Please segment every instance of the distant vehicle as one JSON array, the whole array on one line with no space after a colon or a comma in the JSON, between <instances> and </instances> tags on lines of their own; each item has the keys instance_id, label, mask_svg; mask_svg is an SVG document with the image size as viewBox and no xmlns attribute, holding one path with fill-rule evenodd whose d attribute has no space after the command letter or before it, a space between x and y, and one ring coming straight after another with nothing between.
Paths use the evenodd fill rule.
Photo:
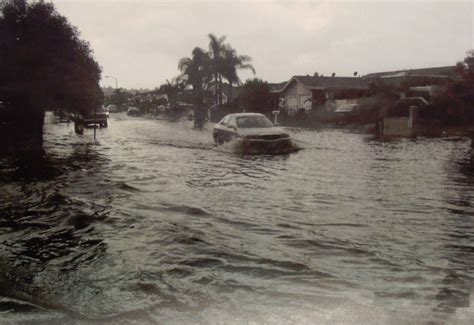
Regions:
<instances>
[{"instance_id":1,"label":"distant vehicle","mask_svg":"<svg viewBox=\"0 0 474 325\"><path fill-rule=\"evenodd\" d=\"M102 106L99 111L101 113L105 113L108 119L109 117L109 108L107 107Z\"/></svg>"},{"instance_id":2,"label":"distant vehicle","mask_svg":"<svg viewBox=\"0 0 474 325\"><path fill-rule=\"evenodd\" d=\"M427 102L432 103L434 97L441 93L444 88L441 86L433 85L431 86L424 86L410 87L406 94L407 97L420 97L424 98Z\"/></svg>"},{"instance_id":3,"label":"distant vehicle","mask_svg":"<svg viewBox=\"0 0 474 325\"><path fill-rule=\"evenodd\" d=\"M102 109L97 109L96 112L93 112L84 116L82 120L82 125L87 126L93 125L95 124L100 126L101 127L108 127L108 112L106 112Z\"/></svg>"},{"instance_id":4,"label":"distant vehicle","mask_svg":"<svg viewBox=\"0 0 474 325\"><path fill-rule=\"evenodd\" d=\"M388 112L388 116L395 117L408 117L409 115L410 107L415 106L421 109L423 109L430 106L430 104L425 98L421 97L407 97L399 100L395 103L393 107L390 108Z\"/></svg>"},{"instance_id":5,"label":"distant vehicle","mask_svg":"<svg viewBox=\"0 0 474 325\"><path fill-rule=\"evenodd\" d=\"M106 107L107 112L113 113L118 112L118 108L117 105L115 105L111 104Z\"/></svg>"},{"instance_id":6,"label":"distant vehicle","mask_svg":"<svg viewBox=\"0 0 474 325\"><path fill-rule=\"evenodd\" d=\"M220 122L215 125L213 131L213 137L215 142L220 144L231 141L235 139L241 139L244 145L268 148L287 146L291 146L291 140L289 134L279 127L275 127L269 119L262 114L256 113L238 113L236 114L229 114L223 117Z\"/></svg>"},{"instance_id":7,"label":"distant vehicle","mask_svg":"<svg viewBox=\"0 0 474 325\"><path fill-rule=\"evenodd\" d=\"M357 104L345 104L340 106L339 106L334 112L338 120L346 120L357 117L360 113L360 106Z\"/></svg>"},{"instance_id":8,"label":"distant vehicle","mask_svg":"<svg viewBox=\"0 0 474 325\"><path fill-rule=\"evenodd\" d=\"M130 116L136 116L140 115L140 112L138 108L136 107L129 107L127 111L127 115Z\"/></svg>"},{"instance_id":9,"label":"distant vehicle","mask_svg":"<svg viewBox=\"0 0 474 325\"><path fill-rule=\"evenodd\" d=\"M69 113L61 110L58 112L59 122L64 123L69 123L72 119L72 115Z\"/></svg>"}]
</instances>

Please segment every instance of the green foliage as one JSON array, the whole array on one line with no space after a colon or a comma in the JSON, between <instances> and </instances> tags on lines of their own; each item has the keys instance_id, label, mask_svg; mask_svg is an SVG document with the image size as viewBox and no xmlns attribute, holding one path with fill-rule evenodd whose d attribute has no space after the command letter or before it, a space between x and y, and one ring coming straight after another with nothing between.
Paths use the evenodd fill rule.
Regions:
<instances>
[{"instance_id":1,"label":"green foliage","mask_svg":"<svg viewBox=\"0 0 474 325\"><path fill-rule=\"evenodd\" d=\"M167 80L166 79L166 83L160 86L159 91L166 94L168 98L171 107L176 107L178 93L186 88L185 87L185 81L180 77L176 77L178 78L174 78L171 82Z\"/></svg>"},{"instance_id":2,"label":"green foliage","mask_svg":"<svg viewBox=\"0 0 474 325\"><path fill-rule=\"evenodd\" d=\"M117 107L122 107L128 100L130 96L130 94L124 91L120 88L114 90L112 95L108 98L107 99L106 104L113 104L119 106Z\"/></svg>"},{"instance_id":3,"label":"green foliage","mask_svg":"<svg viewBox=\"0 0 474 325\"><path fill-rule=\"evenodd\" d=\"M241 96L241 100L247 112L257 112L264 113L272 111L272 103L273 97L270 91L268 83L257 78L247 80L243 87Z\"/></svg>"},{"instance_id":4,"label":"green foliage","mask_svg":"<svg viewBox=\"0 0 474 325\"><path fill-rule=\"evenodd\" d=\"M194 105L201 105L203 101L203 91L206 85L209 81L211 77L211 64L210 59L206 51L198 47L193 50L191 58L186 57L181 59L179 62L178 67L181 71L184 79L184 84L193 86L194 100Z\"/></svg>"},{"instance_id":5,"label":"green foliage","mask_svg":"<svg viewBox=\"0 0 474 325\"><path fill-rule=\"evenodd\" d=\"M441 120L446 124L472 124L474 121L474 50L470 50L463 62L458 62L456 66L456 71L460 79L455 80L448 84L444 93L434 99L433 106L433 115Z\"/></svg>"},{"instance_id":6,"label":"green foliage","mask_svg":"<svg viewBox=\"0 0 474 325\"><path fill-rule=\"evenodd\" d=\"M212 88L214 92L215 100L216 104L222 105L223 80L227 80L231 86L241 84L241 81L238 76L238 70L243 69L247 69L255 73L254 67L250 64L251 58L245 55L239 55L235 49L229 44L225 43L226 36L218 37L213 34L209 34L209 50L207 51L198 47L194 49L190 58L186 57L180 60L178 66L182 73L187 85L191 85L195 94L195 103L199 105L203 102L204 90Z\"/></svg>"},{"instance_id":7,"label":"green foliage","mask_svg":"<svg viewBox=\"0 0 474 325\"><path fill-rule=\"evenodd\" d=\"M31 114L31 112L43 112L48 108L59 108L73 112L86 113L101 105L103 101L103 93L99 86L101 69L94 59L89 44L81 39L78 30L70 24L66 18L58 13L53 4L42 2L28 3L24 0L5 1L1 7L0 24L0 94L0 98L19 114Z\"/></svg>"}]
</instances>

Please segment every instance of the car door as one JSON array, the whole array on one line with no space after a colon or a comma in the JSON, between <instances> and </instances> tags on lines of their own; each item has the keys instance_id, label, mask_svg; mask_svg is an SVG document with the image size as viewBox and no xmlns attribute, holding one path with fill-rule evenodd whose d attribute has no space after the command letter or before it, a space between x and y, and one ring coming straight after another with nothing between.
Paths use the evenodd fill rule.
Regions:
<instances>
[{"instance_id":1,"label":"car door","mask_svg":"<svg viewBox=\"0 0 474 325\"><path fill-rule=\"evenodd\" d=\"M219 142L226 141L228 130L227 132L228 127L228 123L230 119L230 116L225 116L216 126L214 129L215 131L214 138L216 139L220 139Z\"/></svg>"},{"instance_id":2,"label":"car door","mask_svg":"<svg viewBox=\"0 0 474 325\"><path fill-rule=\"evenodd\" d=\"M238 134L237 131L238 128L237 127L236 117L234 116L232 116L229 120L227 127L226 137L226 141L231 141L236 138Z\"/></svg>"}]
</instances>

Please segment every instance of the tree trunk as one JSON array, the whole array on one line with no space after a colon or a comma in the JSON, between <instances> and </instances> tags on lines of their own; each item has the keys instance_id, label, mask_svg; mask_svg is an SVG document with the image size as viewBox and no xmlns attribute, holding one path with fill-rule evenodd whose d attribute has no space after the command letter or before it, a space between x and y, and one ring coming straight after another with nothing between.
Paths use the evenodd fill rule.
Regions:
<instances>
[{"instance_id":1,"label":"tree trunk","mask_svg":"<svg viewBox=\"0 0 474 325\"><path fill-rule=\"evenodd\" d=\"M215 83L214 85L215 95L214 93L215 101L215 105L218 105L219 104L218 93L218 87L219 89L218 83L218 79L217 72L214 76Z\"/></svg>"},{"instance_id":2,"label":"tree trunk","mask_svg":"<svg viewBox=\"0 0 474 325\"><path fill-rule=\"evenodd\" d=\"M218 96L219 100L219 106L222 106L222 76L219 76L219 94L218 92L219 98Z\"/></svg>"},{"instance_id":3,"label":"tree trunk","mask_svg":"<svg viewBox=\"0 0 474 325\"><path fill-rule=\"evenodd\" d=\"M32 154L43 153L43 136L44 114L44 110L32 108L19 113L15 113L8 117L0 127L0 137L2 140L0 143L0 152L4 154L13 154L17 153L26 154Z\"/></svg>"}]
</instances>

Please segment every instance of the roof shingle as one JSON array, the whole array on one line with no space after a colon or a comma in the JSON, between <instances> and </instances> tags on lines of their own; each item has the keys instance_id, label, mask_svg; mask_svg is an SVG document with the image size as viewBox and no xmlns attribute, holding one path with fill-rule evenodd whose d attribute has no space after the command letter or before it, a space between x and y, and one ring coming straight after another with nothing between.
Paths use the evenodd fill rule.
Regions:
<instances>
[{"instance_id":1,"label":"roof shingle","mask_svg":"<svg viewBox=\"0 0 474 325\"><path fill-rule=\"evenodd\" d=\"M295 76L291 79L296 79L304 85L309 89L348 89L367 90L369 89L369 85L368 81L362 78L358 77L340 77L306 76Z\"/></svg>"}]
</instances>

